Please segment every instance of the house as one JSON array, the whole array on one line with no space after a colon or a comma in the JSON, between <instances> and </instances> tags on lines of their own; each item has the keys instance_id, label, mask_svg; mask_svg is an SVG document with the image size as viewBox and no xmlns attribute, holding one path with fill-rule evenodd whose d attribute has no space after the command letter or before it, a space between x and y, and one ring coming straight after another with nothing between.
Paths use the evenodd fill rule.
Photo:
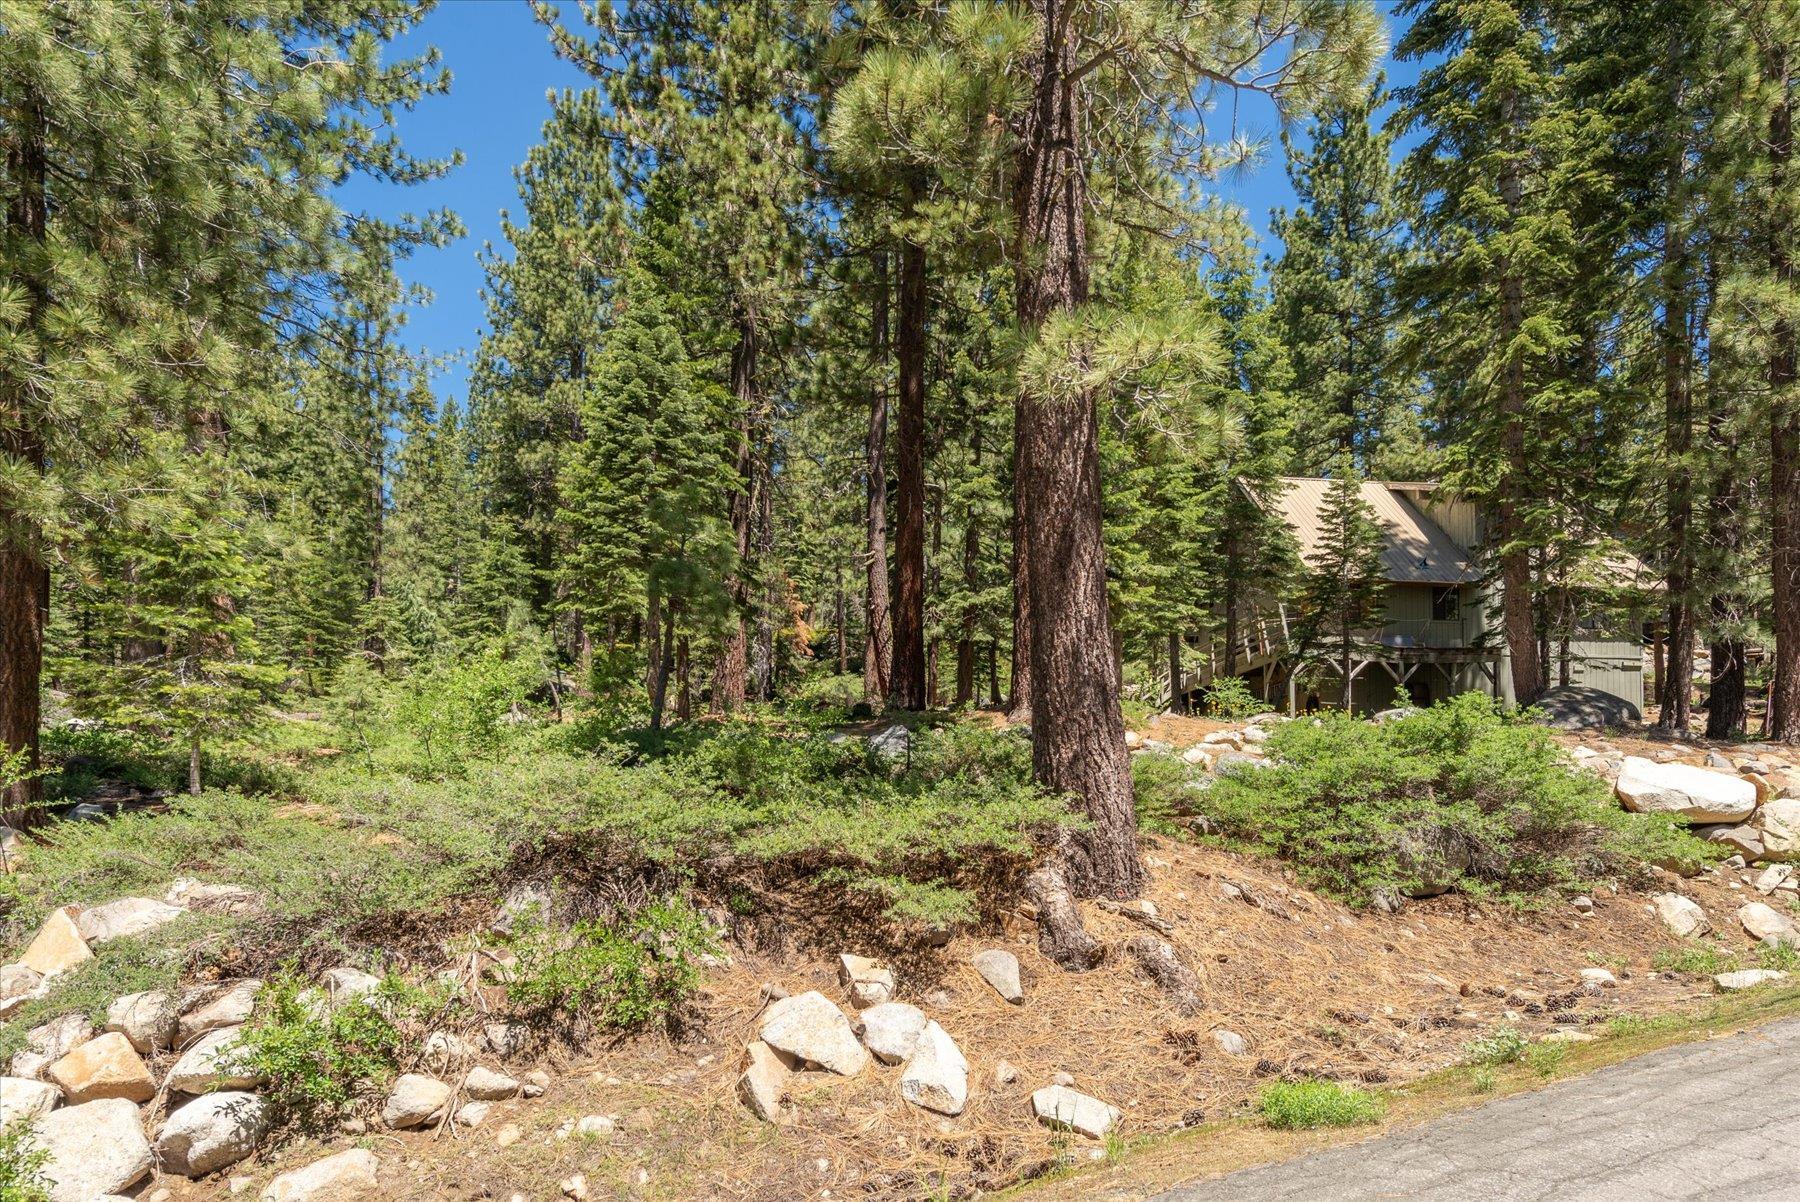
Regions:
<instances>
[{"instance_id":1,"label":"house","mask_svg":"<svg viewBox=\"0 0 1800 1202\"><path fill-rule=\"evenodd\" d=\"M1355 632L1351 652L1352 707L1364 713L1387 709L1398 702L1402 688L1416 705L1475 689L1512 702L1510 659L1501 633L1499 585L1485 581L1479 558L1484 525L1476 507L1428 482L1366 481L1360 494L1384 531L1381 561L1387 585L1386 613L1380 626ZM1312 695L1328 706L1341 700L1342 646L1338 641L1308 646L1299 638L1297 616L1277 601L1248 622L1228 668L1267 700L1287 703L1290 712L1305 706ZM1589 607L1570 638L1552 648L1552 682L1557 682L1566 663L1569 683L1588 685L1624 699L1641 710L1644 704L1643 644L1635 625L1584 600ZM1331 480L1290 476L1256 501L1281 517L1294 536L1302 559L1309 561L1325 535L1321 517ZM1611 582L1649 581L1651 571L1629 553L1617 548L1604 559L1602 569ZM1220 662L1196 675L1195 686L1226 666ZM1590 591L1573 589L1570 595L1587 597Z\"/></svg>"}]
</instances>

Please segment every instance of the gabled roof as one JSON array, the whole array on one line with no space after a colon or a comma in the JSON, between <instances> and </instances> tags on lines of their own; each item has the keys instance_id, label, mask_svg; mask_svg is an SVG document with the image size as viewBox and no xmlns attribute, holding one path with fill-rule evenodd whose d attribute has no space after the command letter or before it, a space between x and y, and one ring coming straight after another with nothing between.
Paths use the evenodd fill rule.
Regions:
<instances>
[{"instance_id":1,"label":"gabled roof","mask_svg":"<svg viewBox=\"0 0 1800 1202\"><path fill-rule=\"evenodd\" d=\"M1361 499L1373 512L1385 535L1382 556L1386 580L1395 583L1451 585L1479 582L1480 574L1468 554L1445 531L1399 495L1394 486L1378 481L1363 481L1360 486ZM1282 517L1296 537L1302 557L1310 562L1325 535L1321 516L1332 481L1324 478L1282 477L1279 496L1260 496L1257 501Z\"/></svg>"}]
</instances>

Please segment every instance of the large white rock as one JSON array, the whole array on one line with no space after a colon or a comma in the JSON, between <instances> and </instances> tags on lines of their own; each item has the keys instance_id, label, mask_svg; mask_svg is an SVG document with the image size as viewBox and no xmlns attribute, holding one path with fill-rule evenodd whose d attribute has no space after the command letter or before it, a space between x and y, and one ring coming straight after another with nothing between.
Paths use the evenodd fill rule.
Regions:
<instances>
[{"instance_id":1,"label":"large white rock","mask_svg":"<svg viewBox=\"0 0 1800 1202\"><path fill-rule=\"evenodd\" d=\"M402 1129L419 1126L442 1115L453 1094L452 1087L441 1081L421 1074L407 1073L397 1079L381 1112L382 1121L389 1127Z\"/></svg>"},{"instance_id":2,"label":"large white rock","mask_svg":"<svg viewBox=\"0 0 1800 1202\"><path fill-rule=\"evenodd\" d=\"M1750 902L1739 908L1737 916L1745 931L1758 940L1776 944L1784 944L1791 947L1800 945L1800 932L1793 920L1763 902Z\"/></svg>"},{"instance_id":3,"label":"large white rock","mask_svg":"<svg viewBox=\"0 0 1800 1202\"><path fill-rule=\"evenodd\" d=\"M169 1072L163 1084L172 1091L190 1094L201 1094L217 1090L238 1090L251 1088L261 1083L261 1076L248 1066L240 1043L241 1027L235 1027L209 1032L185 1051Z\"/></svg>"},{"instance_id":4,"label":"large white rock","mask_svg":"<svg viewBox=\"0 0 1800 1202\"><path fill-rule=\"evenodd\" d=\"M249 1019L262 984L259 979L243 979L207 996L203 1002L179 1018L178 1035L183 1042L210 1031L241 1025Z\"/></svg>"},{"instance_id":5,"label":"large white rock","mask_svg":"<svg viewBox=\"0 0 1800 1202\"><path fill-rule=\"evenodd\" d=\"M738 1094L743 1101L762 1121L789 1124L794 1116L784 1102L791 1073L775 1051L764 1042L756 1040L746 1046L747 1065L738 1078Z\"/></svg>"},{"instance_id":6,"label":"large white rock","mask_svg":"<svg viewBox=\"0 0 1800 1202\"><path fill-rule=\"evenodd\" d=\"M122 1033L138 1052L146 1054L171 1047L175 1037L179 1015L177 999L165 991L155 990L123 996L114 1000L107 1009L106 1031Z\"/></svg>"},{"instance_id":7,"label":"large white rock","mask_svg":"<svg viewBox=\"0 0 1800 1202\"><path fill-rule=\"evenodd\" d=\"M61 1091L55 1085L26 1078L0 1077L0 1129L19 1119L33 1118L48 1113L61 1102Z\"/></svg>"},{"instance_id":8,"label":"large white rock","mask_svg":"<svg viewBox=\"0 0 1800 1202\"><path fill-rule=\"evenodd\" d=\"M1687 897L1672 892L1653 895L1652 903L1658 916L1667 928L1677 936L1685 938L1703 935L1711 931L1712 925L1699 905Z\"/></svg>"},{"instance_id":9,"label":"large white rock","mask_svg":"<svg viewBox=\"0 0 1800 1202\"><path fill-rule=\"evenodd\" d=\"M1768 801L1757 809L1750 823L1762 831L1766 858L1776 860L1800 860L1800 798L1777 798Z\"/></svg>"},{"instance_id":10,"label":"large white rock","mask_svg":"<svg viewBox=\"0 0 1800 1202\"><path fill-rule=\"evenodd\" d=\"M184 912L181 908L151 898L128 897L82 911L76 920L77 930L89 944L103 943L113 939L146 933L180 917Z\"/></svg>"},{"instance_id":11,"label":"large white rock","mask_svg":"<svg viewBox=\"0 0 1800 1202\"><path fill-rule=\"evenodd\" d=\"M376 1196L379 1161L374 1153L365 1149L353 1149L323 1159L298 1169L281 1174L270 1182L259 1195L259 1202L363 1202Z\"/></svg>"},{"instance_id":12,"label":"large white rock","mask_svg":"<svg viewBox=\"0 0 1800 1202\"><path fill-rule=\"evenodd\" d=\"M994 948L978 952L972 959L972 963L982 977L1006 1001L1013 1004L1022 1004L1023 998L1019 964L1015 955L1007 950Z\"/></svg>"},{"instance_id":13,"label":"large white rock","mask_svg":"<svg viewBox=\"0 0 1800 1202\"><path fill-rule=\"evenodd\" d=\"M1643 757L1627 756L1615 787L1625 808L1638 812L1669 812L1690 823L1734 823L1749 817L1756 809L1756 787L1740 777L1679 763L1659 764Z\"/></svg>"},{"instance_id":14,"label":"large white rock","mask_svg":"<svg viewBox=\"0 0 1800 1202\"><path fill-rule=\"evenodd\" d=\"M73 913L74 907L64 907L50 913L18 962L28 968L47 977L66 971L94 957L78 930Z\"/></svg>"},{"instance_id":15,"label":"large white rock","mask_svg":"<svg viewBox=\"0 0 1800 1202\"><path fill-rule=\"evenodd\" d=\"M816 990L778 1000L767 1010L760 1033L761 1039L771 1047L796 1059L841 1075L854 1076L868 1065L869 1055L857 1038L848 1020L835 1004Z\"/></svg>"},{"instance_id":16,"label":"large white rock","mask_svg":"<svg viewBox=\"0 0 1800 1202\"><path fill-rule=\"evenodd\" d=\"M186 1104L168 1117L154 1145L163 1170L195 1178L231 1165L249 1156L269 1130L271 1119L269 1103L257 1094L238 1091L210 1093Z\"/></svg>"},{"instance_id":17,"label":"large white rock","mask_svg":"<svg viewBox=\"0 0 1800 1202\"><path fill-rule=\"evenodd\" d=\"M918 1007L905 1003L892 1002L865 1009L861 1015L864 1043L884 1064L898 1064L911 1056L928 1023L925 1015Z\"/></svg>"},{"instance_id":18,"label":"large white rock","mask_svg":"<svg viewBox=\"0 0 1800 1202\"><path fill-rule=\"evenodd\" d=\"M49 1155L42 1174L50 1186L51 1202L88 1202L97 1195L121 1193L148 1175L152 1167L152 1150L142 1128L137 1106L121 1097L56 1110L35 1120L34 1129L39 1146Z\"/></svg>"},{"instance_id":19,"label":"large white rock","mask_svg":"<svg viewBox=\"0 0 1800 1202\"><path fill-rule=\"evenodd\" d=\"M968 1065L965 1057L953 1040L934 1020L927 1024L903 1073L901 1081L902 1098L914 1105L946 1115L959 1115L966 1105L968 1093Z\"/></svg>"},{"instance_id":20,"label":"large white rock","mask_svg":"<svg viewBox=\"0 0 1800 1202\"><path fill-rule=\"evenodd\" d=\"M156 1088L148 1068L123 1034L110 1032L83 1043L50 1065L44 1072L44 1078L57 1085L72 1104L81 1104L102 1099L121 1098L141 1104L155 1096Z\"/></svg>"},{"instance_id":21,"label":"large white rock","mask_svg":"<svg viewBox=\"0 0 1800 1202\"><path fill-rule=\"evenodd\" d=\"M382 983L381 978L353 967L343 966L326 971L322 983L330 1003L340 1006L357 999L371 996L378 991Z\"/></svg>"},{"instance_id":22,"label":"large white rock","mask_svg":"<svg viewBox=\"0 0 1800 1202\"><path fill-rule=\"evenodd\" d=\"M1786 979L1788 974L1782 971L1757 968L1717 974L1713 978L1718 989L1726 992L1743 990Z\"/></svg>"},{"instance_id":23,"label":"large white rock","mask_svg":"<svg viewBox=\"0 0 1800 1202\"><path fill-rule=\"evenodd\" d=\"M95 1031L84 1015L71 1012L32 1029L26 1033L24 1049L15 1054L11 1063L11 1076L41 1080L45 1070L77 1047L93 1038Z\"/></svg>"},{"instance_id":24,"label":"large white rock","mask_svg":"<svg viewBox=\"0 0 1800 1202\"><path fill-rule=\"evenodd\" d=\"M43 975L35 970L24 965L15 963L0 966L0 1021L27 1002L48 992Z\"/></svg>"},{"instance_id":25,"label":"large white rock","mask_svg":"<svg viewBox=\"0 0 1800 1202\"><path fill-rule=\"evenodd\" d=\"M1115 1107L1066 1086L1058 1084L1039 1089L1032 1094L1033 1110L1040 1122L1047 1126L1073 1130L1090 1138L1103 1138L1120 1122L1121 1114Z\"/></svg>"}]
</instances>

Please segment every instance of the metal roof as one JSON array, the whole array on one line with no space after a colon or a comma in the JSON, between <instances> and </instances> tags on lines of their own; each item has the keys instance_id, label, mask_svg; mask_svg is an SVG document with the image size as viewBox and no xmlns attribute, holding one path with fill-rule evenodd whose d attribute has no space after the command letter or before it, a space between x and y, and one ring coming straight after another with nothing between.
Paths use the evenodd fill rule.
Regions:
<instances>
[{"instance_id":1,"label":"metal roof","mask_svg":"<svg viewBox=\"0 0 1800 1202\"><path fill-rule=\"evenodd\" d=\"M1479 582L1480 574L1468 554L1445 531L1397 493L1396 488L1419 485L1393 485L1378 481L1363 481L1360 486L1361 499L1372 510L1383 531L1385 579L1394 583L1451 585ZM1259 497L1259 501L1282 517L1295 535L1303 558L1310 562L1323 537L1321 516L1332 481L1324 478L1282 477L1279 495Z\"/></svg>"}]
</instances>

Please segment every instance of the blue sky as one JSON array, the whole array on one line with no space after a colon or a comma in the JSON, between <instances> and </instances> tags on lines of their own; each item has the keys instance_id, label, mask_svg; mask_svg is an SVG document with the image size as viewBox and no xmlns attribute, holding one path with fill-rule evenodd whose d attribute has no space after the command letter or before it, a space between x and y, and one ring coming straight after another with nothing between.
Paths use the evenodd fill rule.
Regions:
<instances>
[{"instance_id":1,"label":"blue sky","mask_svg":"<svg viewBox=\"0 0 1800 1202\"><path fill-rule=\"evenodd\" d=\"M477 252L489 241L500 247L500 210L519 207L512 172L539 137L551 91L587 86L588 77L552 54L544 32L522 0L446 0L393 52L411 55L427 44L438 46L454 79L449 95L430 99L396 120L403 142L415 153L436 157L460 148L467 161L444 180L411 188L358 179L346 184L339 197L348 206L386 216L447 206L460 214L469 234L445 249L421 251L402 271L408 282L425 286L436 296L431 304L412 311L404 338L414 350L453 357L436 384L440 397L462 401L466 389L467 361L478 341L484 317ZM1238 118L1249 133L1267 137L1270 150L1255 167L1214 183L1213 190L1244 207L1258 233L1266 232L1270 208L1292 203L1270 106L1252 96L1241 103ZM1387 64L1390 85L1411 81L1412 65Z\"/></svg>"}]
</instances>

